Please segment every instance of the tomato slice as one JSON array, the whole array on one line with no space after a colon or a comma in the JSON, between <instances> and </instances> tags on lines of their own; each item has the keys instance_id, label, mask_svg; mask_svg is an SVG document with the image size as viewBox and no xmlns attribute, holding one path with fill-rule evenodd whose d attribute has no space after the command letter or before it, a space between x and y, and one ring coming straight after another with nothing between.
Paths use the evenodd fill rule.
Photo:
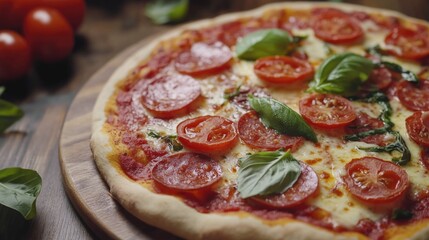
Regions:
<instances>
[{"instance_id":1,"label":"tomato slice","mask_svg":"<svg viewBox=\"0 0 429 240\"><path fill-rule=\"evenodd\" d=\"M385 42L388 48L390 45L389 52L399 57L410 59L419 59L429 55L429 37L427 32L423 31L417 31L403 27L394 28L386 37Z\"/></svg>"},{"instance_id":2,"label":"tomato slice","mask_svg":"<svg viewBox=\"0 0 429 240\"><path fill-rule=\"evenodd\" d=\"M233 148L237 141L237 134L233 122L221 116L200 116L192 119L188 119L178 124L177 128L178 140L186 147L195 151L204 153L225 152Z\"/></svg>"},{"instance_id":3,"label":"tomato slice","mask_svg":"<svg viewBox=\"0 0 429 240\"><path fill-rule=\"evenodd\" d=\"M297 59L285 56L268 56L257 60L254 65L254 71L257 76L261 79L267 82L274 83L288 83L300 81L307 80L313 76L314 70L311 64L307 61Z\"/></svg>"},{"instance_id":4,"label":"tomato slice","mask_svg":"<svg viewBox=\"0 0 429 240\"><path fill-rule=\"evenodd\" d=\"M152 176L155 181L168 189L175 191L189 191L205 189L210 187L222 178L222 169L218 162L206 156L200 154L188 152L185 152L162 157L152 169Z\"/></svg>"},{"instance_id":5,"label":"tomato slice","mask_svg":"<svg viewBox=\"0 0 429 240\"><path fill-rule=\"evenodd\" d=\"M363 112L358 112L357 117L351 124L346 127L346 133L349 134L355 134L383 127L384 126L383 121L379 120L381 119L371 117L367 114ZM375 135L371 135L363 138L360 141L367 143L374 144L381 146L385 146L389 143L386 140L386 135L384 134L379 134Z\"/></svg>"},{"instance_id":6,"label":"tomato slice","mask_svg":"<svg viewBox=\"0 0 429 240\"><path fill-rule=\"evenodd\" d=\"M271 195L262 197L263 196L258 196L249 198L249 201L261 206L270 208L279 209L283 209L292 208L304 204L306 201L317 193L318 185L318 179L317 175L311 167L304 163L300 161L301 167L301 174L298 179L292 187L282 194Z\"/></svg>"},{"instance_id":7,"label":"tomato slice","mask_svg":"<svg viewBox=\"0 0 429 240\"><path fill-rule=\"evenodd\" d=\"M423 124L422 117L422 113L420 112L415 112L413 115L409 116L406 120L406 128L410 138L418 144L425 147L429 147L429 128L425 127Z\"/></svg>"},{"instance_id":8,"label":"tomato slice","mask_svg":"<svg viewBox=\"0 0 429 240\"><path fill-rule=\"evenodd\" d=\"M313 30L314 30L316 37L330 43L337 44L349 44L357 41L363 38L364 33L358 22L352 18L345 14L339 12L331 11L326 11L316 16L314 20Z\"/></svg>"},{"instance_id":9,"label":"tomato slice","mask_svg":"<svg viewBox=\"0 0 429 240\"><path fill-rule=\"evenodd\" d=\"M396 94L402 104L407 108L414 111L429 111L429 80L420 80L418 84L414 84L407 81L403 81L399 82L396 86Z\"/></svg>"},{"instance_id":10,"label":"tomato slice","mask_svg":"<svg viewBox=\"0 0 429 240\"><path fill-rule=\"evenodd\" d=\"M198 81L188 76L180 75L161 75L149 80L142 80L141 101L143 105L153 116L166 119L180 116L189 113L197 107L198 100L201 94L201 90Z\"/></svg>"},{"instance_id":11,"label":"tomato slice","mask_svg":"<svg viewBox=\"0 0 429 240\"><path fill-rule=\"evenodd\" d=\"M408 176L405 170L399 166L391 162L388 162L378 158L372 157L362 157L364 158L354 159L350 162L346 164L345 169L346 173L344 177L344 181L349 192L358 199L367 203L386 203L395 201L402 198L409 186Z\"/></svg>"},{"instance_id":12,"label":"tomato slice","mask_svg":"<svg viewBox=\"0 0 429 240\"><path fill-rule=\"evenodd\" d=\"M238 132L241 140L247 145L252 148L263 150L277 150L282 148L286 149L290 149L293 151L297 149L302 145L304 141L304 137L294 137L283 134L280 134L273 129L268 128L263 125L255 111L251 111L241 116L238 122Z\"/></svg>"},{"instance_id":13,"label":"tomato slice","mask_svg":"<svg viewBox=\"0 0 429 240\"><path fill-rule=\"evenodd\" d=\"M347 125L356 119L356 114L352 106L350 101L342 97L334 95L326 94L315 94L307 97L299 101L299 109L302 116L306 121L318 127L325 128L333 128L342 127Z\"/></svg>"},{"instance_id":14,"label":"tomato slice","mask_svg":"<svg viewBox=\"0 0 429 240\"><path fill-rule=\"evenodd\" d=\"M211 44L200 42L193 44L190 50L181 53L178 56L175 63L176 70L182 73L195 76L204 75L214 74L219 73L225 69L229 67L229 65L232 55L229 47L228 47L219 41Z\"/></svg>"}]
</instances>

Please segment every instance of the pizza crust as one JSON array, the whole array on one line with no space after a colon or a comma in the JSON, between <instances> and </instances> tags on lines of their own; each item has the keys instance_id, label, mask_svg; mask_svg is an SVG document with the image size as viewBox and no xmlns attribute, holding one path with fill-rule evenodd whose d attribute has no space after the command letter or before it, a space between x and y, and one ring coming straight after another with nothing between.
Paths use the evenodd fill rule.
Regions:
<instances>
[{"instance_id":1,"label":"pizza crust","mask_svg":"<svg viewBox=\"0 0 429 240\"><path fill-rule=\"evenodd\" d=\"M292 239L299 240L316 238L321 240L344 239L368 239L361 234L350 232L332 232L319 227L295 220L268 221L251 215L247 213L203 214L186 205L178 198L171 196L153 193L139 184L129 179L110 163L109 156L112 152L110 138L104 127L106 119L104 108L115 91L116 84L120 81L136 66L149 55L159 42L177 36L185 29L197 29L230 21L241 18L259 15L266 11L284 8L295 9L307 9L317 7L334 7L348 11L352 10L398 17L409 21L427 25L424 21L408 17L397 12L348 4L330 3L324 3L295 2L293 3L275 3L250 11L228 14L212 19L199 21L185 25L167 33L152 41L152 43L138 51L119 67L109 79L99 95L93 111L91 146L97 167L110 188L111 195L128 211L146 223L160 228L187 239ZM426 239L429 234L429 221L418 224L417 229L413 229L409 239Z\"/></svg>"}]
</instances>

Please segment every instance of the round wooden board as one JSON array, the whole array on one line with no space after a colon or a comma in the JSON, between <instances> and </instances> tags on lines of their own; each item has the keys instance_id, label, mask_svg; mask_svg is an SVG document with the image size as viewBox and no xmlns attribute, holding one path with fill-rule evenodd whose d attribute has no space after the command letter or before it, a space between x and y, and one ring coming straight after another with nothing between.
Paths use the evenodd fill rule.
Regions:
<instances>
[{"instance_id":1,"label":"round wooden board","mask_svg":"<svg viewBox=\"0 0 429 240\"><path fill-rule=\"evenodd\" d=\"M88 82L81 89L73 101L69 109L65 120L60 138L60 144L59 148L61 169L64 181L65 189L69 197L75 208L82 218L100 239L178 239L170 234L142 222L128 213L118 204L114 201L110 195L107 187L100 175L95 164L90 147L90 143L92 110L98 95L105 83L116 69L120 65L137 50L149 42L151 38L143 40L127 49L112 60L92 76Z\"/></svg>"}]
</instances>

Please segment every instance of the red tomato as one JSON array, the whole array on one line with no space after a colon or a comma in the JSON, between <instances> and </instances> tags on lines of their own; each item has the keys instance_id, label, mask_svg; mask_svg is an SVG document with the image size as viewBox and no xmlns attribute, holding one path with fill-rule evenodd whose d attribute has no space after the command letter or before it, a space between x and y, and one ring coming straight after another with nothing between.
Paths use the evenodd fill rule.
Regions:
<instances>
[{"instance_id":1,"label":"red tomato","mask_svg":"<svg viewBox=\"0 0 429 240\"><path fill-rule=\"evenodd\" d=\"M295 58L284 56L269 56L257 60L254 65L254 71L257 76L261 79L267 82L274 83L288 83L300 81L307 80L313 76L314 70L312 66L309 62Z\"/></svg>"},{"instance_id":2,"label":"red tomato","mask_svg":"<svg viewBox=\"0 0 429 240\"><path fill-rule=\"evenodd\" d=\"M346 173L344 177L344 181L348 190L353 196L362 201L369 203L387 203L395 201L403 197L409 186L408 176L405 170L399 166L391 162L388 162L378 158L372 157L363 157L365 158L354 159L345 166Z\"/></svg>"},{"instance_id":3,"label":"red tomato","mask_svg":"<svg viewBox=\"0 0 429 240\"><path fill-rule=\"evenodd\" d=\"M0 28L3 28L5 23L5 18L11 11L13 3L13 0L0 0L0 17L1 15L0 22Z\"/></svg>"},{"instance_id":4,"label":"red tomato","mask_svg":"<svg viewBox=\"0 0 429 240\"><path fill-rule=\"evenodd\" d=\"M295 150L299 148L304 142L304 138L300 137L296 137L288 136L284 134L280 134L273 129L266 128L263 124L259 119L256 112L252 111L241 116L238 122L238 132L241 140L247 145L252 148L263 150L277 150L282 148Z\"/></svg>"},{"instance_id":5,"label":"red tomato","mask_svg":"<svg viewBox=\"0 0 429 240\"><path fill-rule=\"evenodd\" d=\"M83 0L39 0L41 1L40 6L53 8L57 10L66 18L73 28L75 31L80 26L84 18L85 12L85 1Z\"/></svg>"},{"instance_id":6,"label":"red tomato","mask_svg":"<svg viewBox=\"0 0 429 240\"><path fill-rule=\"evenodd\" d=\"M299 101L299 106L300 112L303 118L308 122L318 127L327 128L333 128L342 127L350 123L356 119L356 114L352 106L350 101L342 97L334 95L326 94L313 94Z\"/></svg>"},{"instance_id":7,"label":"red tomato","mask_svg":"<svg viewBox=\"0 0 429 240\"><path fill-rule=\"evenodd\" d=\"M415 112L413 115L409 116L406 120L406 128L410 138L418 144L424 147L429 147L429 128L425 127L423 124L422 117L422 113L420 112Z\"/></svg>"},{"instance_id":8,"label":"red tomato","mask_svg":"<svg viewBox=\"0 0 429 240\"><path fill-rule=\"evenodd\" d=\"M216 42L212 44L209 44L200 42L192 45L191 50L183 52L177 57L175 64L176 70L182 73L195 76L213 74L219 73L223 70L229 67L229 63L232 57L230 50L227 46L220 42Z\"/></svg>"},{"instance_id":9,"label":"red tomato","mask_svg":"<svg viewBox=\"0 0 429 240\"><path fill-rule=\"evenodd\" d=\"M414 111L429 111L429 80L420 80L418 84L414 84L406 81L399 82L396 86L396 94L402 104L407 108Z\"/></svg>"},{"instance_id":10,"label":"red tomato","mask_svg":"<svg viewBox=\"0 0 429 240\"><path fill-rule=\"evenodd\" d=\"M315 16L313 28L315 32L316 37L330 43L337 44L347 44L355 42L363 38L364 33L358 22L352 18L345 14L338 12L332 11L328 11Z\"/></svg>"},{"instance_id":11,"label":"red tomato","mask_svg":"<svg viewBox=\"0 0 429 240\"><path fill-rule=\"evenodd\" d=\"M34 55L36 59L47 62L51 62L61 60L67 57L72 51L74 43L74 36L73 31L69 23L65 19L57 10L49 8L36 8L27 15L24 22L24 28L23 28L25 37L28 41L32 49Z\"/></svg>"},{"instance_id":12,"label":"red tomato","mask_svg":"<svg viewBox=\"0 0 429 240\"><path fill-rule=\"evenodd\" d=\"M218 116L200 116L192 119L188 119L178 124L177 129L178 140L186 147L198 152L209 153L215 153L225 152L233 148L237 141L237 134L233 122L225 118Z\"/></svg>"},{"instance_id":13,"label":"red tomato","mask_svg":"<svg viewBox=\"0 0 429 240\"><path fill-rule=\"evenodd\" d=\"M141 98L143 106L155 117L167 119L177 117L181 115L184 115L194 110L198 105L198 100L201 94L200 84L194 79L188 76L182 75L161 75L149 80L141 81Z\"/></svg>"},{"instance_id":14,"label":"red tomato","mask_svg":"<svg viewBox=\"0 0 429 240\"><path fill-rule=\"evenodd\" d=\"M177 191L190 191L208 188L218 181L222 178L222 169L218 162L206 156L189 152L185 152L162 157L152 169L152 178L159 184L170 190Z\"/></svg>"},{"instance_id":15,"label":"red tomato","mask_svg":"<svg viewBox=\"0 0 429 240\"><path fill-rule=\"evenodd\" d=\"M23 22L27 14L33 9L37 7L41 6L41 1L37 0L13 0L11 6L8 7L8 13L7 11L5 15L0 15L2 19L0 22L0 27L9 29L20 30L22 27ZM2 2L8 2L8 0L0 0ZM5 3L1 3L2 5Z\"/></svg>"},{"instance_id":16,"label":"red tomato","mask_svg":"<svg viewBox=\"0 0 429 240\"><path fill-rule=\"evenodd\" d=\"M2 82L18 78L23 76L29 71L31 64L31 58L30 49L26 41L20 35L13 31L9 31L0 31L0 82Z\"/></svg>"},{"instance_id":17,"label":"red tomato","mask_svg":"<svg viewBox=\"0 0 429 240\"><path fill-rule=\"evenodd\" d=\"M392 46L392 48L388 48L389 52L400 57L410 59L419 59L429 55L429 37L427 32L417 31L401 27L395 28L386 36L385 41L387 47Z\"/></svg>"},{"instance_id":18,"label":"red tomato","mask_svg":"<svg viewBox=\"0 0 429 240\"><path fill-rule=\"evenodd\" d=\"M380 128L384 126L383 121L377 118L373 118L371 117L367 114L363 112L359 112L357 115L357 118L346 127L346 133L349 134L355 134L368 131L371 130ZM367 143L374 144L381 146L386 146L388 143L385 138L386 134L378 134L376 135L372 135L362 138L360 141Z\"/></svg>"},{"instance_id":19,"label":"red tomato","mask_svg":"<svg viewBox=\"0 0 429 240\"><path fill-rule=\"evenodd\" d=\"M270 208L281 209L285 209L295 207L304 204L309 198L313 196L317 193L318 185L318 179L317 175L311 167L304 163L300 162L301 166L301 174L298 179L292 187L282 194L271 195L265 197L259 196L250 198L249 200L259 205Z\"/></svg>"}]
</instances>

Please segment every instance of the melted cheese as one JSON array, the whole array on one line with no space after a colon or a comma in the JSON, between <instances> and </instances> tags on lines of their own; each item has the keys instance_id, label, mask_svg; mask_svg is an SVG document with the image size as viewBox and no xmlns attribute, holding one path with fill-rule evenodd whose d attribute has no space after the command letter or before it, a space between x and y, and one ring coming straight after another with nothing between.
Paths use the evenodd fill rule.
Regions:
<instances>
[{"instance_id":1,"label":"melted cheese","mask_svg":"<svg viewBox=\"0 0 429 240\"><path fill-rule=\"evenodd\" d=\"M342 177L344 173L344 165L353 159L368 156L375 156L391 162L391 156L386 153L374 153L362 151L358 147L369 147L374 145L358 142L345 142L339 138L333 137L317 132L318 138L321 145L317 146L307 140L304 145L293 154L295 158L308 164L312 167L319 177L319 186L320 190L318 196L311 200L311 203L331 213L334 224L352 228L361 219L366 218L374 220L380 219L386 212L374 208L361 203L353 198L344 187ZM298 102L305 94L303 89L295 90L288 87L267 84L259 79L253 72L253 62L239 60L235 57L232 68L233 76L219 76L201 79L202 94L205 99L204 106L187 116L167 121L152 121L150 126L144 128L141 132L147 132L149 128L158 131L174 135L177 124L188 118L204 115L220 115L235 121L240 117L241 111L223 98L226 87L222 82L223 77L230 78L235 83L235 87L242 85L251 85L266 88L272 97L286 104L299 113ZM370 21L362 22L363 30L369 32L361 44L345 46L328 44L316 38L312 29L293 30L293 34L307 37L301 49L308 54L310 62L316 67L333 52L354 52L361 55L365 54L365 48L377 45L384 46L384 41L387 31L380 28ZM413 113L405 110L398 101L392 100L393 113L392 120L395 124L395 130L399 131L405 140L412 154L412 161L404 167L409 175L412 190L428 189L429 185L429 173L419 163L419 147L408 138L405 126L405 119ZM225 156L216 156L223 166L224 182L234 184L237 177L237 161L247 153L257 152L240 143ZM352 103L356 109L361 109L371 116L376 117L379 113L380 109L377 104ZM386 61L395 62L416 73L422 68L414 62L401 60L394 57L384 57ZM154 139L152 144L159 147L159 140Z\"/></svg>"}]
</instances>

